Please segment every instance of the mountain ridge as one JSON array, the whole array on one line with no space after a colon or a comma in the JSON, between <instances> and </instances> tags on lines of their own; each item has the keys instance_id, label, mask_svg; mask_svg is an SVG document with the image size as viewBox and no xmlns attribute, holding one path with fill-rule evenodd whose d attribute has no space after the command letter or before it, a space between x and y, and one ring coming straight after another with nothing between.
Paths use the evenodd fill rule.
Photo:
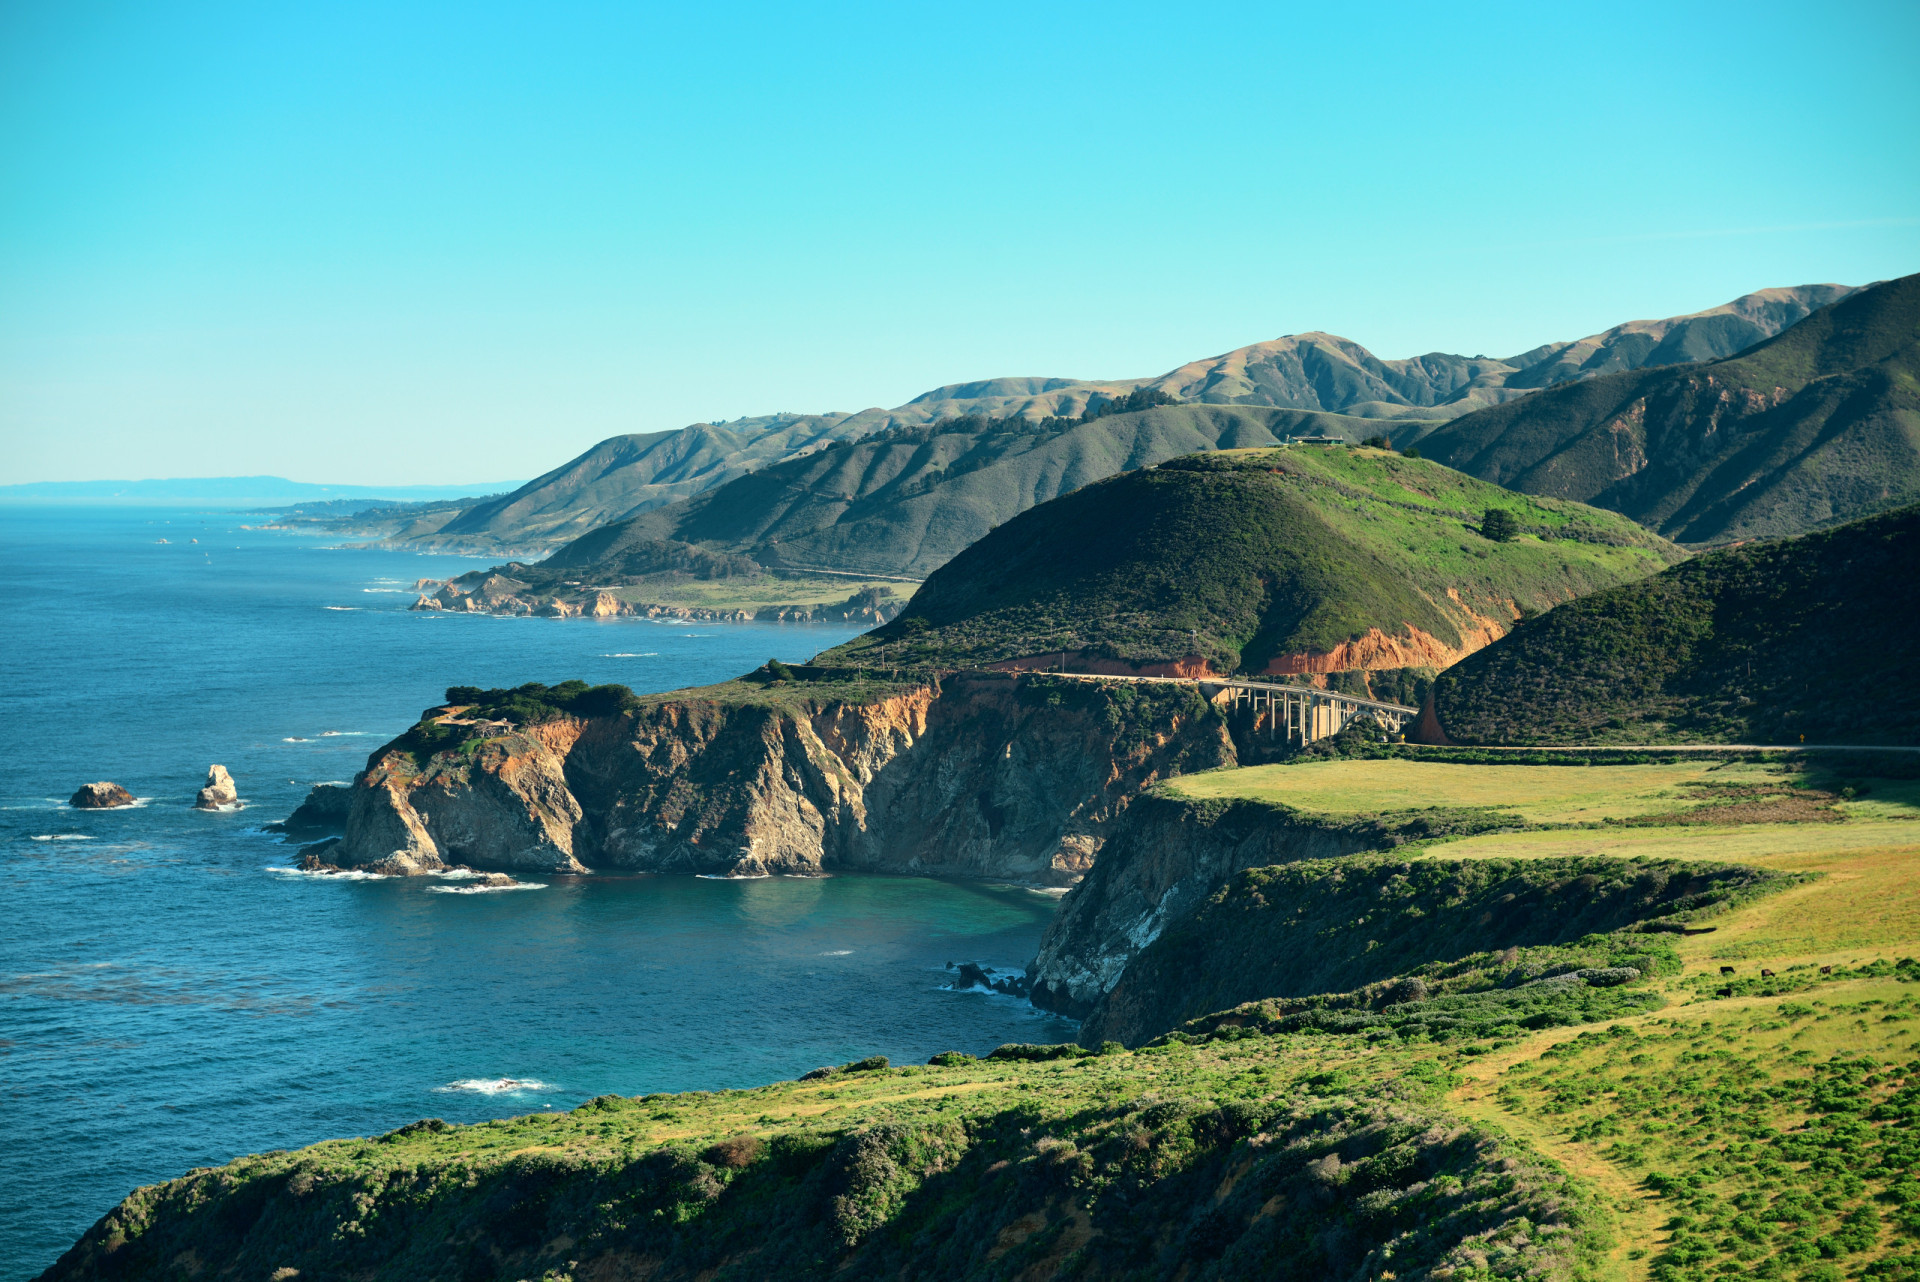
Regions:
<instances>
[{"instance_id":1,"label":"mountain ridge","mask_svg":"<svg viewBox=\"0 0 1920 1282\"><path fill-rule=\"evenodd\" d=\"M1920 274L1857 290L1738 355L1700 364L1610 372L1455 420L1420 435L1418 448L1454 467L1510 488L1609 507L1679 540L1695 544L1797 533L1920 498Z\"/></svg>"},{"instance_id":2,"label":"mountain ridge","mask_svg":"<svg viewBox=\"0 0 1920 1282\"><path fill-rule=\"evenodd\" d=\"M396 535L395 543L436 550L537 556L596 526L624 520L719 487L773 463L878 433L968 417L1034 420L1081 417L1135 392L1156 392L1192 404L1301 411L1375 420L1402 445L1429 432L1429 420L1450 418L1525 396L1540 387L1681 354L1689 359L1730 355L1854 290L1822 283L1758 291L1705 311L1657 320L1630 321L1582 339L1544 344L1507 360L1433 352L1405 359L1382 360L1355 341L1318 330L1283 336L1180 365L1162 375L1106 381L1034 376L999 377L942 385L893 408L819 414L779 414L612 437L507 495L480 504L435 527ZM1351 440L1363 439L1371 430L1358 423L1347 429Z\"/></svg>"}]
</instances>

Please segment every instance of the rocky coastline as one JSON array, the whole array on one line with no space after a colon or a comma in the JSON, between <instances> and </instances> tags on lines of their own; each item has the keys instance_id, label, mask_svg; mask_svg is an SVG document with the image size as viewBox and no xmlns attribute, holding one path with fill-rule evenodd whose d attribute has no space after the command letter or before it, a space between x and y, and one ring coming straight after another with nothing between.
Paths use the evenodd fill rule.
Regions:
<instances>
[{"instance_id":1,"label":"rocky coastline","mask_svg":"<svg viewBox=\"0 0 1920 1282\"><path fill-rule=\"evenodd\" d=\"M582 873L594 869L739 875L817 875L838 869L1016 880L1050 887L1080 880L1130 802L1143 789L1167 777L1239 761L1226 714L1189 690L1095 688L1034 676L976 673L894 685L856 698L834 683L781 682L770 692L739 684L655 699L608 716L561 716L533 725L480 721L453 704L429 709L412 732L375 752L353 789L344 839L330 858L344 865L400 875L431 872L454 862L501 870Z\"/></svg>"},{"instance_id":2,"label":"rocky coastline","mask_svg":"<svg viewBox=\"0 0 1920 1282\"><path fill-rule=\"evenodd\" d=\"M777 601L730 607L638 600L621 593L622 585L589 588L571 584L548 589L496 572L445 580L421 579L415 582L416 601L408 608L416 611L490 614L515 617L575 618L640 618L694 622L847 622L878 626L896 618L905 605L905 599L866 587L837 602L802 603ZM778 597L778 580L771 581L764 595Z\"/></svg>"}]
</instances>

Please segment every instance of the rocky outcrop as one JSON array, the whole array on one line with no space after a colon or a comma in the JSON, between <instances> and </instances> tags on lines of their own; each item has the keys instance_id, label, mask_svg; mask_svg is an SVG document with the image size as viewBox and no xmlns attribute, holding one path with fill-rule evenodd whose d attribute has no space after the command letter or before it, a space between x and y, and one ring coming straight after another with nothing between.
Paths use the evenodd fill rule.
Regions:
<instances>
[{"instance_id":1,"label":"rocky outcrop","mask_svg":"<svg viewBox=\"0 0 1920 1282\"><path fill-rule=\"evenodd\" d=\"M1136 800L1087 877L1065 895L1059 913L1049 925L1028 976L1035 1006L1083 1019L1118 981L1129 962L1159 937L1169 924L1190 913L1242 869L1348 854L1393 843L1391 836L1372 826L1341 827L1312 822L1281 808L1252 803L1192 802L1172 797L1147 795Z\"/></svg>"},{"instance_id":2,"label":"rocky outcrop","mask_svg":"<svg viewBox=\"0 0 1920 1282\"><path fill-rule=\"evenodd\" d=\"M568 719L524 731L477 727L469 750L438 753L422 762L412 748L391 746L376 753L366 773L355 782L345 838L332 855L338 862L392 875L413 875L465 864L545 872L578 873L588 870L574 855L574 833L583 816L565 781L564 758L585 723ZM432 724L468 725L441 708Z\"/></svg>"},{"instance_id":3,"label":"rocky outcrop","mask_svg":"<svg viewBox=\"0 0 1920 1282\"><path fill-rule=\"evenodd\" d=\"M322 783L313 786L305 800L286 820L265 826L267 830L304 838L324 834L343 834L351 812L353 790L350 784Z\"/></svg>"},{"instance_id":4,"label":"rocky outcrop","mask_svg":"<svg viewBox=\"0 0 1920 1282\"><path fill-rule=\"evenodd\" d=\"M504 868L626 869L735 875L816 874L836 868L1071 884L1081 877L1132 797L1156 780L1237 760L1224 717L1189 689L1091 686L979 672L857 700L798 689L780 695L666 698L611 717L563 718L532 728L468 723L453 709L434 709L416 731L375 753L355 792L346 838L334 857L343 863L397 872L430 872L452 861Z\"/></svg>"},{"instance_id":5,"label":"rocky outcrop","mask_svg":"<svg viewBox=\"0 0 1920 1282\"><path fill-rule=\"evenodd\" d=\"M68 804L75 809L104 809L128 807L135 804L135 799L129 791L116 783L101 781L82 785L71 797Z\"/></svg>"},{"instance_id":6,"label":"rocky outcrop","mask_svg":"<svg viewBox=\"0 0 1920 1282\"><path fill-rule=\"evenodd\" d=\"M234 805L238 802L237 789L229 773L222 764L212 764L209 769L206 783L196 796L194 808L211 811Z\"/></svg>"}]
</instances>

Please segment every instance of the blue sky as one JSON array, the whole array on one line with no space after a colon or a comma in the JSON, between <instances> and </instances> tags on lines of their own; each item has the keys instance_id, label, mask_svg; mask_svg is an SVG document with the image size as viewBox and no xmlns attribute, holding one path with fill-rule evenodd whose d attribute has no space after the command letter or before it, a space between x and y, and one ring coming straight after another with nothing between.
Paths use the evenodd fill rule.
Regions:
<instances>
[{"instance_id":1,"label":"blue sky","mask_svg":"<svg viewBox=\"0 0 1920 1282\"><path fill-rule=\"evenodd\" d=\"M998 375L1139 376L1285 332L1331 329L1391 358L1436 350L1503 355L1626 320L1698 310L1764 286L1883 278L1920 270L1920 3L1511 5L707 5L6 0L0 22L0 481L261 473L351 483L464 483L535 475L605 436L759 413L894 405L937 384Z\"/></svg>"}]
</instances>

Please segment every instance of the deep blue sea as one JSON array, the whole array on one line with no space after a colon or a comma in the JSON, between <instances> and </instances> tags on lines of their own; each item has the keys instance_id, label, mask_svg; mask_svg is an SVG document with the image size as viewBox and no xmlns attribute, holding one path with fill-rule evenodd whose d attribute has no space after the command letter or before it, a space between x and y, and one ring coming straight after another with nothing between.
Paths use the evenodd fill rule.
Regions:
<instances>
[{"instance_id":1,"label":"deep blue sea","mask_svg":"<svg viewBox=\"0 0 1920 1282\"><path fill-rule=\"evenodd\" d=\"M573 1105L597 1094L750 1086L875 1053L915 1063L940 1050L1070 1038L1074 1027L1004 996L946 991L944 964L966 958L1012 968L1028 961L1056 901L1015 886L872 877L736 881L630 875L556 880L539 889L467 895L440 878L331 880L284 872L291 849L259 828L288 814L315 781L345 780L450 684L504 685L578 677L654 691L717 681L774 657L801 661L851 634L827 626L502 619L408 613L412 581L466 570L482 561L331 547L316 537L238 528L261 517L177 508L0 506L0 558L10 581L0 617L0 716L6 755L0 800L0 1278L32 1277L132 1188L249 1152L382 1132L425 1115L465 1121ZM190 802L213 761L228 766L247 805L237 813L197 813ZM80 783L115 780L144 800L137 809L76 813L63 803Z\"/></svg>"}]
</instances>

